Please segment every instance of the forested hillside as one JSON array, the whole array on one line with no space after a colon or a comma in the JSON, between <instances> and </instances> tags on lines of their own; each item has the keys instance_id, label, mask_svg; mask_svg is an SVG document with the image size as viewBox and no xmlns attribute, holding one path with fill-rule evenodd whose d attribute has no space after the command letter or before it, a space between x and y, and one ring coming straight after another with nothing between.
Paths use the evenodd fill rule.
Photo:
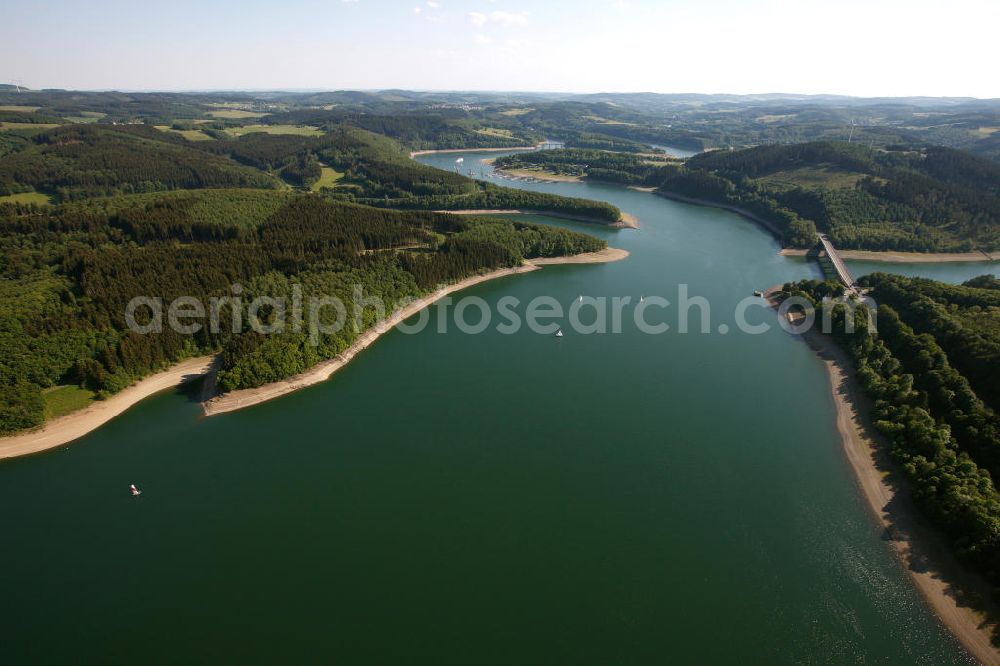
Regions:
<instances>
[{"instance_id":1,"label":"forested hillside","mask_svg":"<svg viewBox=\"0 0 1000 666\"><path fill-rule=\"evenodd\" d=\"M605 224L617 223L621 213L609 204L517 190L476 181L456 173L439 170L411 160L399 144L388 137L349 126L332 127L322 136L254 132L239 136L205 130L215 138L190 142L182 134L162 131L143 125L91 125L68 125L32 133L30 137L17 136L9 145L10 154L0 159L0 196L25 192L40 192L59 202L106 195L204 188L289 188L310 189L322 178L324 166L340 175L335 186L322 188L324 195L346 202L412 210L520 208L558 212Z\"/></svg>"},{"instance_id":2,"label":"forested hillside","mask_svg":"<svg viewBox=\"0 0 1000 666\"><path fill-rule=\"evenodd\" d=\"M499 159L496 165L639 185L743 208L777 224L789 245L810 246L821 229L843 248L949 251L1000 249L1000 166L960 151L925 145L900 129L858 130L869 143L824 142L714 151L680 162L650 145L721 146L728 141L834 133L841 112L788 102L787 114L759 115L757 101L635 95L552 98L531 94L373 93L173 94L0 91L0 267L5 358L0 363L0 386L6 395L0 429L7 431L38 423L44 411L43 389L63 381L100 393L110 393L181 355L224 350L223 388L250 386L294 373L344 347L349 337L329 338L314 348L295 335L227 337L203 332L194 338L160 336L156 343L124 333L121 321L126 295L216 295L236 281L248 294L284 294L294 281L335 295L354 282L390 299L422 292L441 282L537 256L597 249L602 244L588 237L540 227L435 214L435 210L514 209L553 212L607 225L618 223L622 213L610 204L509 188L422 165L407 156L414 149L502 147L562 139L566 149L523 153ZM987 409L996 406L999 391L987 369L996 364L989 315L938 302L913 304L901 295L892 304L901 314L917 308L926 315L912 328L934 334ZM980 424L953 430L992 467ZM902 286L881 286L895 300Z\"/></svg>"},{"instance_id":3,"label":"forested hillside","mask_svg":"<svg viewBox=\"0 0 1000 666\"><path fill-rule=\"evenodd\" d=\"M343 174L336 187L326 192L331 198L378 207L413 210L502 209L527 209L572 215L584 220L607 224L617 223L621 215L617 208L607 203L502 187L424 165L410 159L397 143L383 136L350 127L332 128L324 137L277 136L261 134L245 136L241 139L198 143L198 149L230 157L235 161L273 171L286 177L289 168L295 168L304 186L309 186L318 178L320 164L328 165Z\"/></svg>"},{"instance_id":4,"label":"forested hillside","mask_svg":"<svg viewBox=\"0 0 1000 666\"><path fill-rule=\"evenodd\" d=\"M908 278L886 274L875 274L865 278L864 283L874 289L879 303L891 306L917 334L930 334L940 346L955 369L968 379L971 387L990 410L1000 409L1000 376L995 370L1000 367L1000 285L994 276L984 276L963 285L952 285L921 278ZM999 459L995 472L1000 471Z\"/></svg>"},{"instance_id":5,"label":"forested hillside","mask_svg":"<svg viewBox=\"0 0 1000 666\"><path fill-rule=\"evenodd\" d=\"M994 410L997 398L996 370L1000 325L1000 295L995 277L986 276L957 287L929 280L878 274L862 279L878 302L877 335L873 335L863 308L856 312L854 334L845 333L843 308L838 308L834 317L834 337L854 358L862 385L874 401L874 425L891 444L891 453L912 485L914 498L924 513L948 535L957 554L989 578L994 586L1000 586L1000 499L994 482L1000 472L1000 423ZM785 285L786 295L804 295L815 303L830 293L833 285L812 281Z\"/></svg>"},{"instance_id":6,"label":"forested hillside","mask_svg":"<svg viewBox=\"0 0 1000 666\"><path fill-rule=\"evenodd\" d=\"M829 234L836 246L844 248L933 252L993 251L1000 248L1000 164L944 147L879 149L841 142L822 142L785 146L766 146L739 151L714 151L688 159L684 169L667 176L661 185L662 190L744 207L790 230L786 240L793 245L808 245L808 235L800 232L813 226Z\"/></svg>"},{"instance_id":7,"label":"forested hillside","mask_svg":"<svg viewBox=\"0 0 1000 666\"><path fill-rule=\"evenodd\" d=\"M202 299L232 296L231 285L240 284L245 305L256 295L289 296L292 283L302 285L304 296L337 296L350 304L353 285L362 284L367 295L382 297L388 305L475 273L518 264L525 258L602 250L605 242L566 230L485 218L479 219L424 212L395 212L330 201L317 196L252 190L205 190L99 199L46 209L29 206L0 205L0 342L5 352L0 362L0 433L39 425L44 415L43 389L59 384L76 384L100 396L116 392L140 377L184 357L222 350L223 366L218 382L226 390L249 387L290 376L344 350L359 332L350 325L309 345L307 330L264 336L250 332L246 315L238 336L225 326L215 333L205 327L195 335L183 335L165 327L160 335L139 335L126 329L124 315L128 302L138 294L161 298L166 303L182 295ZM374 313L366 312L364 325L372 325Z\"/></svg>"},{"instance_id":8,"label":"forested hillside","mask_svg":"<svg viewBox=\"0 0 1000 666\"><path fill-rule=\"evenodd\" d=\"M0 91L0 179L0 193L36 193L62 201L98 194L209 187L287 187L319 190L340 200L415 210L496 207L554 210L613 223L618 215L600 204L537 199L415 164L405 156L410 149L514 146L549 139L565 141L567 152L513 156L505 164L649 187L744 208L775 223L791 246L810 246L816 229L826 232L842 248L939 252L997 249L997 162L926 143L930 139L987 153L998 133L989 131L1000 111L990 102L914 99L897 104L834 97L606 95L576 96L410 93L406 91L203 95L34 91L27 95ZM651 143L692 147L730 147L766 143L746 150L719 150L694 157L680 170L657 157ZM810 139L838 137L854 140L799 143ZM858 125L851 117L863 109L867 121Z\"/></svg>"},{"instance_id":9,"label":"forested hillside","mask_svg":"<svg viewBox=\"0 0 1000 666\"><path fill-rule=\"evenodd\" d=\"M494 163L498 168L534 171L612 181L624 184L657 187L664 192L736 206L768 220L784 231L784 241L791 246L809 247L814 244L817 230L828 233L836 246L846 249L901 250L932 252L993 251L1000 247L1000 164L943 147L879 149L848 143L822 142L782 146L766 146L738 151L714 151L691 157L683 163L645 154L570 149L522 153L500 158Z\"/></svg>"},{"instance_id":10,"label":"forested hillside","mask_svg":"<svg viewBox=\"0 0 1000 666\"><path fill-rule=\"evenodd\" d=\"M279 183L275 178L231 161L194 150L181 138L174 139L151 127L143 126L67 125L32 135L30 144L0 160L0 195L36 190L47 192L64 201L86 197L176 189L251 187L256 188L278 187Z\"/></svg>"},{"instance_id":11,"label":"forested hillside","mask_svg":"<svg viewBox=\"0 0 1000 666\"><path fill-rule=\"evenodd\" d=\"M583 177L629 185L649 186L658 184L679 165L680 161L663 155L613 152L602 150L570 149L558 149L513 154L499 158L493 164L499 169L534 170L543 175L547 173L561 175Z\"/></svg>"},{"instance_id":12,"label":"forested hillside","mask_svg":"<svg viewBox=\"0 0 1000 666\"><path fill-rule=\"evenodd\" d=\"M291 122L298 124L317 124L331 128L339 126L355 127L392 138L412 149L497 148L533 145L543 139L543 135L530 131L497 130L466 118L466 113L449 113L445 110L436 110L432 113L420 112L411 115L357 113L338 111L325 112L313 110L302 110L270 115L264 122L277 124Z\"/></svg>"},{"instance_id":13,"label":"forested hillside","mask_svg":"<svg viewBox=\"0 0 1000 666\"><path fill-rule=\"evenodd\" d=\"M0 362L0 433L38 425L47 413L48 389L64 383L82 387L76 395L104 396L169 363L193 354L223 352L219 385L226 390L253 386L292 375L344 349L359 332L350 327L309 345L302 331L263 336L242 329L240 335L204 329L193 337L166 330L159 336L139 336L124 329L125 306L137 294L171 300L181 294L203 299L226 296L231 284L239 284L248 303L254 295L287 296L293 283L310 295L338 296L349 302L355 283L390 304L474 273L517 264L527 257L569 254L603 248L602 241L567 231L497 220L447 216L431 210L518 208L559 213L602 224L616 224L621 213L609 204L505 188L420 164L407 155L414 148L511 146L539 140L542 135L498 127L461 109L392 103L375 94L344 95L337 106L305 107L294 98L266 100L243 94L202 95L36 91L0 95L0 270L0 335L5 353Z\"/></svg>"}]
</instances>

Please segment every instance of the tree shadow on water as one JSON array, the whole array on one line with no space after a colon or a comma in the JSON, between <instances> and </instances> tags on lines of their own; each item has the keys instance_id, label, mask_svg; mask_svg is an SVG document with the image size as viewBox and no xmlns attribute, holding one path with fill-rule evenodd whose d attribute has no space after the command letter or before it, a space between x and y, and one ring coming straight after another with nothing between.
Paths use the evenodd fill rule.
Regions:
<instances>
[{"instance_id":1,"label":"tree shadow on water","mask_svg":"<svg viewBox=\"0 0 1000 666\"><path fill-rule=\"evenodd\" d=\"M853 359L828 336L815 330L801 336L825 363L834 365L828 369L837 404L838 430L848 426L851 433L841 432L845 453L856 473L855 477L881 527L880 538L890 545L902 565L913 577L916 585L937 616L965 646L969 642L983 642L976 633L968 630L967 610L978 618L977 628L987 634L994 648L1000 647L1000 605L997 601L994 588L986 578L962 564L953 552L948 537L926 519L915 502L902 469L891 457L889 442L875 429L873 417L874 404L857 379ZM942 594L953 601L957 609L938 608L927 598ZM876 480L867 475L865 467L873 467L879 476Z\"/></svg>"}]
</instances>

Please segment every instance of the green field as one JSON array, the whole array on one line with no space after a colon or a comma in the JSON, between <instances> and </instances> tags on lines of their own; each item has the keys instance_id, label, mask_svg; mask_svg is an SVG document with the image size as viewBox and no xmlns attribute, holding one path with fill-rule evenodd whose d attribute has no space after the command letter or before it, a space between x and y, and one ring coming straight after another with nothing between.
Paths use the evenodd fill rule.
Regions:
<instances>
[{"instance_id":1,"label":"green field","mask_svg":"<svg viewBox=\"0 0 1000 666\"><path fill-rule=\"evenodd\" d=\"M107 114L102 112L86 111L82 111L77 115L65 116L66 120L76 123L92 123L106 116Z\"/></svg>"},{"instance_id":2,"label":"green field","mask_svg":"<svg viewBox=\"0 0 1000 666\"><path fill-rule=\"evenodd\" d=\"M618 120L610 119L598 116L592 115L588 115L583 117L594 122L606 125L635 125L635 123L631 123Z\"/></svg>"},{"instance_id":3,"label":"green field","mask_svg":"<svg viewBox=\"0 0 1000 666\"><path fill-rule=\"evenodd\" d=\"M0 204L5 203L19 203L26 204L47 205L51 203L50 196L39 192L27 192L25 193L18 193L4 196L0 196Z\"/></svg>"},{"instance_id":4,"label":"green field","mask_svg":"<svg viewBox=\"0 0 1000 666\"><path fill-rule=\"evenodd\" d=\"M225 110L211 111L207 114L213 117L223 119L236 119L259 118L270 114L266 112L256 112L233 109L227 109Z\"/></svg>"},{"instance_id":5,"label":"green field","mask_svg":"<svg viewBox=\"0 0 1000 666\"><path fill-rule=\"evenodd\" d=\"M0 122L0 131L11 130L17 130L32 129L39 130L56 128L60 126L59 124L39 123Z\"/></svg>"},{"instance_id":6,"label":"green field","mask_svg":"<svg viewBox=\"0 0 1000 666\"><path fill-rule=\"evenodd\" d=\"M512 130L497 128L488 127L475 130L478 134L489 136L493 136L505 138L513 138L513 134Z\"/></svg>"},{"instance_id":7,"label":"green field","mask_svg":"<svg viewBox=\"0 0 1000 666\"><path fill-rule=\"evenodd\" d=\"M765 114L756 118L757 122L770 123L789 120L795 118L797 114Z\"/></svg>"},{"instance_id":8,"label":"green field","mask_svg":"<svg viewBox=\"0 0 1000 666\"><path fill-rule=\"evenodd\" d=\"M213 140L212 137L199 130L177 130L164 125L156 125L155 128L161 131L174 133L182 136L189 141L200 141Z\"/></svg>"},{"instance_id":9,"label":"green field","mask_svg":"<svg viewBox=\"0 0 1000 666\"><path fill-rule=\"evenodd\" d=\"M529 113L535 110L532 108L515 108L499 112L499 116L500 115L511 117L515 117Z\"/></svg>"},{"instance_id":10,"label":"green field","mask_svg":"<svg viewBox=\"0 0 1000 666\"><path fill-rule=\"evenodd\" d=\"M17 112L26 112L30 113L36 111L41 107L36 106L20 105L0 105L0 111Z\"/></svg>"},{"instance_id":11,"label":"green field","mask_svg":"<svg viewBox=\"0 0 1000 666\"><path fill-rule=\"evenodd\" d=\"M330 188L335 187L344 174L326 166L322 166L322 172L318 181L311 186L312 191L318 191L324 188Z\"/></svg>"},{"instance_id":12,"label":"green field","mask_svg":"<svg viewBox=\"0 0 1000 666\"><path fill-rule=\"evenodd\" d=\"M262 132L270 134L299 135L302 136L321 136L325 133L318 128L313 126L277 125L262 125L257 124L240 127L227 128L225 132L231 136L237 137L256 132Z\"/></svg>"},{"instance_id":13,"label":"green field","mask_svg":"<svg viewBox=\"0 0 1000 666\"><path fill-rule=\"evenodd\" d=\"M88 406L94 401L95 395L92 391L73 385L64 385L46 389L43 393L46 420L60 417Z\"/></svg>"},{"instance_id":14,"label":"green field","mask_svg":"<svg viewBox=\"0 0 1000 666\"><path fill-rule=\"evenodd\" d=\"M866 177L863 173L844 170L833 166L808 166L795 169L781 171L759 178L771 186L781 189L792 189L796 187L813 188L822 187L836 189L846 189L853 188L861 178Z\"/></svg>"}]
</instances>

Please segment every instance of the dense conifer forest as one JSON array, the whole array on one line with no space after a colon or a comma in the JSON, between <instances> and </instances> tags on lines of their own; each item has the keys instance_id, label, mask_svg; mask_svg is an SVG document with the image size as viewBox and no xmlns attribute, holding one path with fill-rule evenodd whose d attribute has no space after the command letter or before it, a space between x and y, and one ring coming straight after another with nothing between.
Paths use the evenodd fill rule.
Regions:
<instances>
[{"instance_id":1,"label":"dense conifer forest","mask_svg":"<svg viewBox=\"0 0 1000 666\"><path fill-rule=\"evenodd\" d=\"M853 357L861 384L874 402L873 426L889 441L891 452L911 484L915 500L924 513L947 534L960 557L988 577L994 586L1000 586L1000 499L994 482L1000 472L1000 424L995 411L998 398L996 372L1000 342L1000 291L996 277L986 276L956 286L925 279L876 274L862 280L878 303L877 333L872 330L864 307L854 311L855 331L849 334L844 324L849 312L840 306L834 310L832 333L837 341ZM816 305L839 290L836 284L808 281L785 285L785 295L804 296Z\"/></svg>"},{"instance_id":2,"label":"dense conifer forest","mask_svg":"<svg viewBox=\"0 0 1000 666\"><path fill-rule=\"evenodd\" d=\"M303 288L302 298L334 295L349 303L354 284L391 305L478 272L517 265L526 258L601 250L604 242L563 230L488 218L453 217L433 210L502 208L557 212L603 224L617 223L621 212L607 204L501 187L423 165L410 159L407 151L422 147L497 147L539 140L539 135L486 130L452 110L426 109L408 114L371 112L371 98L360 108L315 109L239 96L94 93L67 94L51 91L34 94L31 107L19 95L0 112L0 310L0 335L5 353L0 362L0 433L36 426L44 419L46 388L73 383L101 398L120 390L141 377L189 355L221 352L220 388L228 391L286 378L342 351L374 317L314 341L303 329L265 336L252 333L243 319L240 334L206 329L184 336L166 328L157 336L128 332L123 313L136 294L171 300L184 294L201 300L227 297L231 285L239 284L247 304L257 295L288 298L293 284Z\"/></svg>"},{"instance_id":3,"label":"dense conifer forest","mask_svg":"<svg viewBox=\"0 0 1000 666\"><path fill-rule=\"evenodd\" d=\"M222 133L214 140L191 142L179 135L142 125L68 125L36 133L0 162L0 196L28 192L41 192L60 202L125 193L155 192L176 189L237 188L309 189L321 178L323 165L343 174L336 187L324 190L326 195L343 201L414 210L520 208L564 213L606 224L617 223L621 213L609 204L499 187L414 162L393 139L352 127L338 127L319 137L286 134L249 133L237 138Z\"/></svg>"},{"instance_id":4,"label":"dense conifer forest","mask_svg":"<svg viewBox=\"0 0 1000 666\"><path fill-rule=\"evenodd\" d=\"M660 186L662 190L742 207L778 223L786 232L786 243L806 247L813 243L812 227L828 233L835 245L844 249L890 250L932 252L994 251L1000 248L1000 164L953 149L938 147L918 149L908 145L881 149L842 142L823 142L784 146L766 146L739 151L716 151L698 155L686 161L683 169L668 172Z\"/></svg>"},{"instance_id":5,"label":"dense conifer forest","mask_svg":"<svg viewBox=\"0 0 1000 666\"><path fill-rule=\"evenodd\" d=\"M52 207L0 205L0 342L5 352L0 361L0 433L38 425L43 417L43 389L71 382L103 396L120 390L139 378L183 357L221 351L223 362L219 383L226 390L255 386L300 372L346 348L360 331L350 325L310 345L308 330L265 336L251 333L245 312L239 336L223 325L217 333L206 328L191 336L164 327L161 334L143 335L128 331L124 317L128 302L139 294L170 300L187 295L202 300L232 296L231 285L241 285L244 306L256 296L290 297L293 283L301 286L304 298L334 295L351 304L354 285L363 285L366 296L378 296L390 305L478 272L517 265L525 258L570 254L603 249L605 242L565 230L498 219L461 217L427 212L398 212L359 206L291 192L223 189L120 196ZM363 328L372 325L374 312L367 312Z\"/></svg>"},{"instance_id":6,"label":"dense conifer forest","mask_svg":"<svg viewBox=\"0 0 1000 666\"><path fill-rule=\"evenodd\" d=\"M0 195L35 190L48 192L63 201L87 197L182 188L186 189L216 187L279 187L276 179L253 169L191 149L182 138L174 139L148 126L124 126L68 125L34 134L29 145L0 160Z\"/></svg>"},{"instance_id":7,"label":"dense conifer forest","mask_svg":"<svg viewBox=\"0 0 1000 666\"><path fill-rule=\"evenodd\" d=\"M497 168L527 170L657 188L664 192L735 206L762 217L782 230L784 243L800 248L815 245L817 231L826 232L837 247L849 249L943 252L994 251L1000 248L1000 164L957 150L941 147L893 146L879 149L843 142L818 142L783 146L765 146L736 151L709 151L680 162L647 154L569 149L521 153L497 159Z\"/></svg>"},{"instance_id":8,"label":"dense conifer forest","mask_svg":"<svg viewBox=\"0 0 1000 666\"><path fill-rule=\"evenodd\" d=\"M560 175L582 177L628 185L653 186L660 184L667 174L676 170L680 161L661 154L612 152L605 150L559 149L515 154L498 158L493 165L500 169L525 169Z\"/></svg>"}]
</instances>

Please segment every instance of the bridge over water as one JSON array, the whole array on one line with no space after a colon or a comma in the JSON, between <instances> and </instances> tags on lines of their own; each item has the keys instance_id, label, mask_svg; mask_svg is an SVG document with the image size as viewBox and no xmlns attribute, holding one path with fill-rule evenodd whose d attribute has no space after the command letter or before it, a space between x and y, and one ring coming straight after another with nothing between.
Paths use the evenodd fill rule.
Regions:
<instances>
[{"instance_id":1,"label":"bridge over water","mask_svg":"<svg viewBox=\"0 0 1000 666\"><path fill-rule=\"evenodd\" d=\"M833 245L826 234L818 234L818 238L823 250L829 259L836 273L838 279L845 287L850 292L857 292L857 285L835 247Z\"/></svg>"}]
</instances>

